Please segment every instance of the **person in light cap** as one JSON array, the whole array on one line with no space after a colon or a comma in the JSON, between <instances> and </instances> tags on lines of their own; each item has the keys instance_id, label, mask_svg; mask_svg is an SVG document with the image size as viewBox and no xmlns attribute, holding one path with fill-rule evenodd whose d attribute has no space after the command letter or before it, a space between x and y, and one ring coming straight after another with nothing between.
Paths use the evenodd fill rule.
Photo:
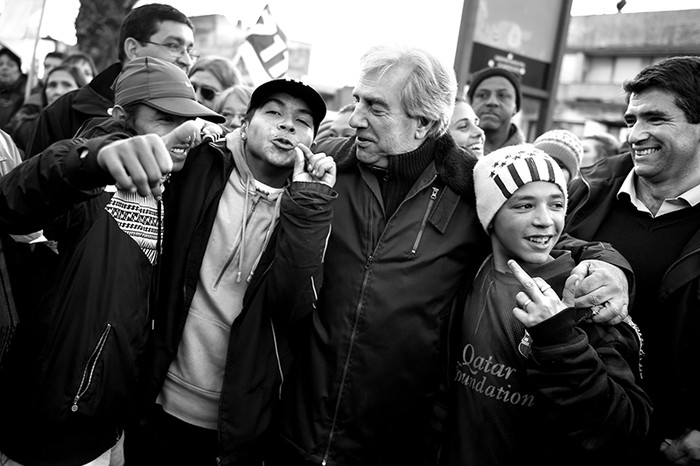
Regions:
<instances>
[{"instance_id":1,"label":"person in light cap","mask_svg":"<svg viewBox=\"0 0 700 466\"><path fill-rule=\"evenodd\" d=\"M579 170L583 154L583 146L581 140L574 134L568 130L560 129L554 129L546 132L539 136L533 143L534 146L542 150L554 159L563 170L567 185L570 180L579 176Z\"/></svg>"},{"instance_id":2,"label":"person in light cap","mask_svg":"<svg viewBox=\"0 0 700 466\"><path fill-rule=\"evenodd\" d=\"M335 164L332 158L309 149L327 109L322 97L309 85L290 79L275 79L254 89L242 125L220 139L203 143L192 150L182 170L171 177L163 196L167 211L163 257L159 285L152 348L142 372L147 375L141 420L127 431L126 453L129 464L259 465L268 445L264 443L291 361L288 330L309 313L322 280L322 262L332 217L330 203L334 198ZM279 250L285 250L290 260L278 259Z\"/></svg>"},{"instance_id":3,"label":"person in light cap","mask_svg":"<svg viewBox=\"0 0 700 466\"><path fill-rule=\"evenodd\" d=\"M223 122L223 118L197 102L185 73L173 65L149 56L128 62L115 82L115 106L109 120L93 129L93 137L61 141L16 167L0 180L0 228L9 233L22 235L42 229L41 241L52 242L58 254L34 300L36 304L22 313L13 345L0 372L1 383L0 464L123 464L123 432L135 405L138 383L137 363L145 347L151 322L151 282L160 258L164 236L162 195L164 178L183 167L189 149L208 131L205 119Z\"/></svg>"},{"instance_id":4,"label":"person in light cap","mask_svg":"<svg viewBox=\"0 0 700 466\"><path fill-rule=\"evenodd\" d=\"M460 298L454 308L449 339L448 365L454 429L450 434L447 464L493 466L520 463L523 457L538 465L630 464L627 460L648 431L651 408L649 398L641 388L641 336L629 317L614 326L591 322L592 308L573 308L575 286L582 279L571 272L576 265L569 251L553 250L563 229L567 200L567 188L562 171L555 161L544 152L528 143L502 148L482 157L473 168L478 218L490 237L493 252L483 263L466 298Z\"/></svg>"}]
</instances>

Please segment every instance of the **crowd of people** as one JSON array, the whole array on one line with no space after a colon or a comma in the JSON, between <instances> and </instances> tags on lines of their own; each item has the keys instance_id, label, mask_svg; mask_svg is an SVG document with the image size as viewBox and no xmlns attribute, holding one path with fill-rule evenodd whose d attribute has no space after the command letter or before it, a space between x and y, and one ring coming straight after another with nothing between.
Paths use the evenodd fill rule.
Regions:
<instances>
[{"instance_id":1,"label":"crowd of people","mask_svg":"<svg viewBox=\"0 0 700 466\"><path fill-rule=\"evenodd\" d=\"M427 466L514 465L525 461L540 465L700 465L700 376L694 370L700 344L700 57L663 58L624 82L628 135L624 145L606 133L579 137L565 128L552 128L529 141L514 121L523 101L520 76L497 66L475 72L460 96L454 70L417 47L377 45L363 54L351 103L332 113L314 87L284 77L248 87L229 59L197 53L192 22L172 6L154 3L134 8L121 23L118 62L98 72L87 55L46 55L44 77L25 102L21 59L8 49L0 50L0 335L0 465L50 465Z\"/></svg>"}]
</instances>

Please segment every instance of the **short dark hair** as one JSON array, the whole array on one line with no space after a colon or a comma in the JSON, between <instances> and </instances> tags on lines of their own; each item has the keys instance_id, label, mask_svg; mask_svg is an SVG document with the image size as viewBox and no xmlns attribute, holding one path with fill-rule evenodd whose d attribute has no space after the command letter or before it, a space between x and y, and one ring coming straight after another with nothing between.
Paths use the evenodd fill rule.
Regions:
<instances>
[{"instance_id":1,"label":"short dark hair","mask_svg":"<svg viewBox=\"0 0 700 466\"><path fill-rule=\"evenodd\" d=\"M629 103L631 94L637 94L654 89L665 91L674 95L676 104L683 112L688 122L692 124L700 124L700 56L679 56L665 59L655 64L646 67L631 80L626 81L623 85L623 89L626 93L626 102Z\"/></svg>"},{"instance_id":2,"label":"short dark hair","mask_svg":"<svg viewBox=\"0 0 700 466\"><path fill-rule=\"evenodd\" d=\"M66 56L63 60L62 64L71 66L73 65L77 65L81 62L87 63L92 70L93 76L97 75L97 70L94 61L91 56L86 53L78 51L70 54Z\"/></svg>"},{"instance_id":3,"label":"short dark hair","mask_svg":"<svg viewBox=\"0 0 700 466\"><path fill-rule=\"evenodd\" d=\"M165 21L172 21L185 24L194 31L194 25L188 17L172 6L158 3L154 3L141 6L130 11L126 16L121 27L119 41L119 59L122 63L126 61L126 53L124 49L124 44L127 38L131 37L141 42L149 40L151 36L156 33L161 23Z\"/></svg>"},{"instance_id":4,"label":"short dark hair","mask_svg":"<svg viewBox=\"0 0 700 466\"><path fill-rule=\"evenodd\" d=\"M66 55L62 52L58 51L52 51L50 52L49 52L45 55L44 60L46 60L48 58L57 58L61 60L63 60L65 56Z\"/></svg>"}]
</instances>

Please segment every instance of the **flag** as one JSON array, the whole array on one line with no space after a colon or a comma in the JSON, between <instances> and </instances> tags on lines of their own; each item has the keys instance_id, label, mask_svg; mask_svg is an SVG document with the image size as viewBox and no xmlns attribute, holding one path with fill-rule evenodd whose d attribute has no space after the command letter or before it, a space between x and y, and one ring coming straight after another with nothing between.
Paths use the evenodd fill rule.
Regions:
<instances>
[{"instance_id":1,"label":"flag","mask_svg":"<svg viewBox=\"0 0 700 466\"><path fill-rule=\"evenodd\" d=\"M21 57L31 54L31 60L27 66L28 70L28 77L25 92L25 101L29 96L32 88L36 81L36 51L39 41L46 0L0 1L0 42Z\"/></svg>"},{"instance_id":2,"label":"flag","mask_svg":"<svg viewBox=\"0 0 700 466\"><path fill-rule=\"evenodd\" d=\"M249 76L254 86L257 86L272 79L283 77L289 70L289 54L286 36L271 15L269 5L266 5L256 24L249 28L246 34L245 41L238 47L236 60L244 69L244 73Z\"/></svg>"},{"instance_id":3,"label":"flag","mask_svg":"<svg viewBox=\"0 0 700 466\"><path fill-rule=\"evenodd\" d=\"M36 0L8 1L0 2L0 41L7 42L26 40L34 41L37 36L38 36L45 0Z\"/></svg>"}]
</instances>

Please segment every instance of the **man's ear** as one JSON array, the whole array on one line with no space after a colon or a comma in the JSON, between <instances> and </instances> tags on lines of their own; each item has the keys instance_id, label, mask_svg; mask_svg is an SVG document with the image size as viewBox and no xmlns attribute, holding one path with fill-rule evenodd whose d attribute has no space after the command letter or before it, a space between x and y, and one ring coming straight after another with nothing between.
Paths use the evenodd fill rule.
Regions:
<instances>
[{"instance_id":1,"label":"man's ear","mask_svg":"<svg viewBox=\"0 0 700 466\"><path fill-rule=\"evenodd\" d=\"M128 37L124 43L124 51L126 56L128 60L131 60L138 57L138 52L141 47L144 47L137 40L132 37Z\"/></svg>"},{"instance_id":2,"label":"man's ear","mask_svg":"<svg viewBox=\"0 0 700 466\"><path fill-rule=\"evenodd\" d=\"M433 126L437 122L430 121L424 117L419 117L417 120L418 123L415 134L416 139L424 139L429 131Z\"/></svg>"},{"instance_id":3,"label":"man's ear","mask_svg":"<svg viewBox=\"0 0 700 466\"><path fill-rule=\"evenodd\" d=\"M127 115L125 111L121 106L117 105L115 105L111 110L111 118L121 122L126 122L127 118Z\"/></svg>"}]
</instances>

